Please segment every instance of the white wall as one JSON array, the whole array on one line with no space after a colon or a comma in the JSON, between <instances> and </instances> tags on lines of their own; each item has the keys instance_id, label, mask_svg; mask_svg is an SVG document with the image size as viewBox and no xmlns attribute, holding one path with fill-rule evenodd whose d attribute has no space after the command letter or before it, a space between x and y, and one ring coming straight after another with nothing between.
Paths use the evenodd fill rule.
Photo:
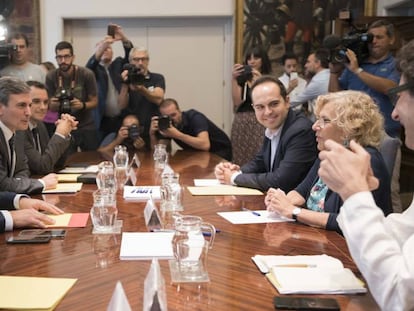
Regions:
<instances>
[{"instance_id":1,"label":"white wall","mask_svg":"<svg viewBox=\"0 0 414 311\"><path fill-rule=\"evenodd\" d=\"M385 8L398 4L408 3L408 0L377 0L377 15L380 16L386 16L387 14L387 13Z\"/></svg>"},{"instance_id":2,"label":"white wall","mask_svg":"<svg viewBox=\"0 0 414 311\"><path fill-rule=\"evenodd\" d=\"M215 17L230 17L234 16L235 8L235 0L117 0L72 0L68 1L46 0L40 0L41 40L41 49L42 61L55 59L54 48L55 44L63 39L63 20L81 18L90 19L94 18L139 17L194 17L201 16L206 17L210 16Z\"/></svg>"},{"instance_id":3,"label":"white wall","mask_svg":"<svg viewBox=\"0 0 414 311\"><path fill-rule=\"evenodd\" d=\"M166 53L158 57L150 50L151 58L150 70L166 74L167 95L176 98L179 102L182 109L194 108L206 114L209 118L226 132L230 132L232 119L231 90L231 70L234 59L234 24L235 0L123 0L119 1L97 0L73 0L63 5L62 1L50 0L40 0L41 28L41 55L42 61L54 61L55 54L54 49L56 43L62 40L67 40L73 43L76 56L75 64L83 65L85 61L93 52L95 43L101 38L102 32L97 38L97 33L105 29L108 22L117 22L126 28L125 32L135 45L151 48L148 41L142 39L150 37L155 38L165 36L183 36L193 40L199 50L194 57L209 67L202 69L199 73L197 66L191 65L186 69L195 72L193 77L190 73L185 76L192 83L183 83L179 81L181 71L177 67L186 66L186 60L175 57L171 65L161 62ZM224 43L225 47L213 52L221 54L221 58L214 62L214 66L209 66L209 60L216 60L212 57L211 44L206 48L201 48L215 39L201 29L196 35L194 30L203 23L207 25L206 29L212 29L216 26L222 29L219 36ZM196 26L190 33L184 29L174 32L174 27L166 28L166 24L180 28L191 23ZM219 64L221 72L208 75ZM202 79L197 83L196 76L203 73ZM180 55L178 43L175 55ZM207 34L205 42L198 41ZM157 63L163 63L163 67L158 69ZM188 59L188 64L192 64L192 60ZM158 32L163 28L163 33ZM205 83L206 78L210 80Z\"/></svg>"}]
</instances>

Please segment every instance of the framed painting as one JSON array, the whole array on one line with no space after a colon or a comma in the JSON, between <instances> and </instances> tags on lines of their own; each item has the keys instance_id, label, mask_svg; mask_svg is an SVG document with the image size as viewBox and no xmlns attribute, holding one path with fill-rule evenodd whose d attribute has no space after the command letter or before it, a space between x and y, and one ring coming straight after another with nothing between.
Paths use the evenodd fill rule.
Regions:
<instances>
[{"instance_id":1,"label":"framed painting","mask_svg":"<svg viewBox=\"0 0 414 311\"><path fill-rule=\"evenodd\" d=\"M9 34L16 33L16 32L23 33L28 37L29 41L29 48L31 52L31 60L35 63L39 63L41 58L40 41L40 27L39 4L39 0L19 0L14 2L13 10L8 18L7 22L9 26Z\"/></svg>"},{"instance_id":2,"label":"framed painting","mask_svg":"<svg viewBox=\"0 0 414 311\"><path fill-rule=\"evenodd\" d=\"M236 0L236 11L235 58L236 62L242 62L245 49L259 44L267 50L271 59L279 59L288 49L300 57L308 50L320 46L325 35L329 34L332 28L332 23L338 16L340 12L347 11L353 19L362 16L371 16L376 14L376 0L367 0L363 1L357 0Z\"/></svg>"}]
</instances>

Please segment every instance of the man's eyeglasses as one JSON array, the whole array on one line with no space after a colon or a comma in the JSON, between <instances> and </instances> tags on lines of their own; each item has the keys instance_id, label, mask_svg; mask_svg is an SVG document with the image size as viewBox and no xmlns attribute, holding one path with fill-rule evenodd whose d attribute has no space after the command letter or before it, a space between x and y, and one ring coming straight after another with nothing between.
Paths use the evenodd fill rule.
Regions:
<instances>
[{"instance_id":1,"label":"man's eyeglasses","mask_svg":"<svg viewBox=\"0 0 414 311\"><path fill-rule=\"evenodd\" d=\"M149 58L147 57L135 57L131 59L135 62L139 62L141 61L143 62L149 60Z\"/></svg>"},{"instance_id":2,"label":"man's eyeglasses","mask_svg":"<svg viewBox=\"0 0 414 311\"><path fill-rule=\"evenodd\" d=\"M253 107L255 111L261 112L264 111L266 106L267 106L269 110L275 109L279 104L281 102L277 100L271 102L266 105L258 104L252 104L252 108Z\"/></svg>"},{"instance_id":3,"label":"man's eyeglasses","mask_svg":"<svg viewBox=\"0 0 414 311\"><path fill-rule=\"evenodd\" d=\"M73 56L68 54L66 55L56 55L55 59L58 61L67 60L71 60L69 59Z\"/></svg>"},{"instance_id":4,"label":"man's eyeglasses","mask_svg":"<svg viewBox=\"0 0 414 311\"><path fill-rule=\"evenodd\" d=\"M400 93L407 90L414 89L414 83L406 83L393 88L392 88L388 90L387 94L389 97L393 106L395 106L400 96Z\"/></svg>"},{"instance_id":5,"label":"man's eyeglasses","mask_svg":"<svg viewBox=\"0 0 414 311\"><path fill-rule=\"evenodd\" d=\"M332 122L333 121L326 118L320 117L316 117L315 124L321 128L321 129L325 128L326 125Z\"/></svg>"}]
</instances>

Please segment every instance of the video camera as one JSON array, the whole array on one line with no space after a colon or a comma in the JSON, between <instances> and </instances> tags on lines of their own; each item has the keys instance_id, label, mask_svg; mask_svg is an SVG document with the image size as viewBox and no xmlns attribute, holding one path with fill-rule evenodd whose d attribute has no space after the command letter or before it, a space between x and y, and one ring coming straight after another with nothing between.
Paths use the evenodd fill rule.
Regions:
<instances>
[{"instance_id":1,"label":"video camera","mask_svg":"<svg viewBox=\"0 0 414 311\"><path fill-rule=\"evenodd\" d=\"M330 55L329 60L333 63L345 63L349 61L346 55L346 50L349 49L353 51L356 55L359 64L369 56L369 52L368 45L373 39L373 35L364 31L355 31L345 35L345 36L341 38L335 35L329 35L324 38L323 43L323 47L330 49Z\"/></svg>"},{"instance_id":2,"label":"video camera","mask_svg":"<svg viewBox=\"0 0 414 311\"><path fill-rule=\"evenodd\" d=\"M145 81L145 76L142 71L141 68L134 66L136 65L130 64L125 64L123 67L124 70L128 70L128 78L127 83L132 84L139 85L143 85Z\"/></svg>"},{"instance_id":3,"label":"video camera","mask_svg":"<svg viewBox=\"0 0 414 311\"><path fill-rule=\"evenodd\" d=\"M13 51L17 51L17 46L13 44L7 43L0 43L0 58L7 58L8 60L10 53L12 53Z\"/></svg>"},{"instance_id":4,"label":"video camera","mask_svg":"<svg viewBox=\"0 0 414 311\"><path fill-rule=\"evenodd\" d=\"M66 89L62 88L60 89L59 89L55 95L59 102L59 114L66 113L71 113L71 100L75 99L71 91L71 90Z\"/></svg>"}]
</instances>

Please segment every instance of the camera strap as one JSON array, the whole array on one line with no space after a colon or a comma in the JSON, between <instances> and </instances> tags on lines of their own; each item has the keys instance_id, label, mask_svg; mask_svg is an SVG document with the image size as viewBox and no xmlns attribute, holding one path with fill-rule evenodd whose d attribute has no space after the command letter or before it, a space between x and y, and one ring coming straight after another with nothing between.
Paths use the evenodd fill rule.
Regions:
<instances>
[{"instance_id":1,"label":"camera strap","mask_svg":"<svg viewBox=\"0 0 414 311\"><path fill-rule=\"evenodd\" d=\"M71 91L74 89L75 85L75 83L77 75L77 66L75 65L73 65L72 77L71 78L70 87ZM62 74L60 69L59 68L56 72L57 76L58 86L58 88L62 88L64 87L63 82L63 74Z\"/></svg>"}]
</instances>

